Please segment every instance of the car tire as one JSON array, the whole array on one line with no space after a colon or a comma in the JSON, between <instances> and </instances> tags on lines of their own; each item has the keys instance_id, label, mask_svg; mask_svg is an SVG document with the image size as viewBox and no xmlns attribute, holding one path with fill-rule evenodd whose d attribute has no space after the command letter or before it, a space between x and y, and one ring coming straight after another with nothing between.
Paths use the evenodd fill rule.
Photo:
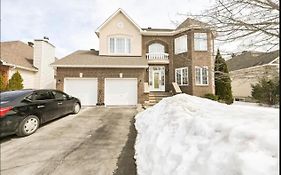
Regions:
<instances>
[{"instance_id":1,"label":"car tire","mask_svg":"<svg viewBox=\"0 0 281 175\"><path fill-rule=\"evenodd\" d=\"M75 103L73 107L73 112L74 114L78 114L81 108L80 104L79 103Z\"/></svg>"},{"instance_id":2,"label":"car tire","mask_svg":"<svg viewBox=\"0 0 281 175\"><path fill-rule=\"evenodd\" d=\"M18 129L16 133L19 136L27 136L33 134L39 127L39 118L37 116L33 115L30 115L25 118L25 119L21 121L18 127Z\"/></svg>"}]
</instances>

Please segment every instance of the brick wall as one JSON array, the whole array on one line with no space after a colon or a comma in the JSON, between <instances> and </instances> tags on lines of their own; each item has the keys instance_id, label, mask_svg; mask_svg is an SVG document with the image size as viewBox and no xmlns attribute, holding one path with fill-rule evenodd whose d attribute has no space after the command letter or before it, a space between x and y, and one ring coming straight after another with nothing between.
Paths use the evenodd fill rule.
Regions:
<instances>
[{"instance_id":1,"label":"brick wall","mask_svg":"<svg viewBox=\"0 0 281 175\"><path fill-rule=\"evenodd\" d=\"M0 65L0 72L3 77L4 81L4 85L6 88L8 81L8 77L9 77L8 73L9 67L7 66Z\"/></svg>"},{"instance_id":2,"label":"brick wall","mask_svg":"<svg viewBox=\"0 0 281 175\"><path fill-rule=\"evenodd\" d=\"M119 74L121 73L123 74L123 78L137 78L138 84L138 103L142 103L146 100L146 96L144 94L144 85L143 85L145 78L145 69L143 68L133 68L102 68L57 68L57 75L56 84L57 89L62 90L63 92L64 82L64 78L75 77L79 77L80 73L83 73L83 77L88 78L90 77L94 78L98 78L98 93L99 91L98 98L99 96L98 102L100 102L104 103L104 79L107 78L119 78Z\"/></svg>"},{"instance_id":3,"label":"brick wall","mask_svg":"<svg viewBox=\"0 0 281 175\"><path fill-rule=\"evenodd\" d=\"M175 35L176 36L143 36L142 41L142 54L144 57L147 52L148 54L148 46L153 43L159 43L165 46L165 52L169 54L169 58L170 62L168 65L165 65L166 73L166 91L172 90L172 82L175 82L175 69L182 67L188 67L188 71L189 85L187 86L180 86L181 90L185 93L194 95L198 96L202 96L207 93L214 93L213 89L214 89L212 78L214 62L213 57L213 47L212 49L213 36L209 30L188 30ZM209 84L204 86L195 85L195 66L208 66L209 70L208 74ZM208 37L207 51L195 51L194 48L194 36L193 38L195 32L206 32ZM187 35L187 41L188 51L184 53L178 54L174 54L174 39L183 35ZM148 81L148 72L146 72L146 76L145 81ZM149 66L153 66L151 63Z\"/></svg>"}]
</instances>

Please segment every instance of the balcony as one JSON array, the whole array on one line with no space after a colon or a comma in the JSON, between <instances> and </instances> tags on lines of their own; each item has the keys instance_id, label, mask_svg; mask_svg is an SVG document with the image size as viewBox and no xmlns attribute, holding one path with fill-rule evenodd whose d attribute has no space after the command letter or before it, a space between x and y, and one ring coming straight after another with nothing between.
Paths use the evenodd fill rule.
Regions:
<instances>
[{"instance_id":1,"label":"balcony","mask_svg":"<svg viewBox=\"0 0 281 175\"><path fill-rule=\"evenodd\" d=\"M153 52L151 53L147 53L146 56L147 59L149 64L169 64L169 54L167 53L157 52Z\"/></svg>"}]
</instances>

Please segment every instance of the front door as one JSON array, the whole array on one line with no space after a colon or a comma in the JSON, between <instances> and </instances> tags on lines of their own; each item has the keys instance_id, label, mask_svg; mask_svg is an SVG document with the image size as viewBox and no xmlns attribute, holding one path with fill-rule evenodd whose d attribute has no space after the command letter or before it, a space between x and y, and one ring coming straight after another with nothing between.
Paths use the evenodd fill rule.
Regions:
<instances>
[{"instance_id":1,"label":"front door","mask_svg":"<svg viewBox=\"0 0 281 175\"><path fill-rule=\"evenodd\" d=\"M165 91L165 67L163 66L151 66L149 70L149 77L150 91Z\"/></svg>"}]
</instances>

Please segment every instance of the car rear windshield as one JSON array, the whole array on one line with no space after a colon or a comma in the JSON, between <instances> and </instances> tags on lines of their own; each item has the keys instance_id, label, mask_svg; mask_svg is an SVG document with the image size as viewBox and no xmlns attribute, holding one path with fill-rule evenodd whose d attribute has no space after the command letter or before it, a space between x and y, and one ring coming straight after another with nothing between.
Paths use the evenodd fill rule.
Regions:
<instances>
[{"instance_id":1,"label":"car rear windshield","mask_svg":"<svg viewBox=\"0 0 281 175\"><path fill-rule=\"evenodd\" d=\"M0 97L1 104L13 101L17 99L17 98L25 95L29 93L29 91L9 91L5 92L1 92Z\"/></svg>"}]
</instances>

